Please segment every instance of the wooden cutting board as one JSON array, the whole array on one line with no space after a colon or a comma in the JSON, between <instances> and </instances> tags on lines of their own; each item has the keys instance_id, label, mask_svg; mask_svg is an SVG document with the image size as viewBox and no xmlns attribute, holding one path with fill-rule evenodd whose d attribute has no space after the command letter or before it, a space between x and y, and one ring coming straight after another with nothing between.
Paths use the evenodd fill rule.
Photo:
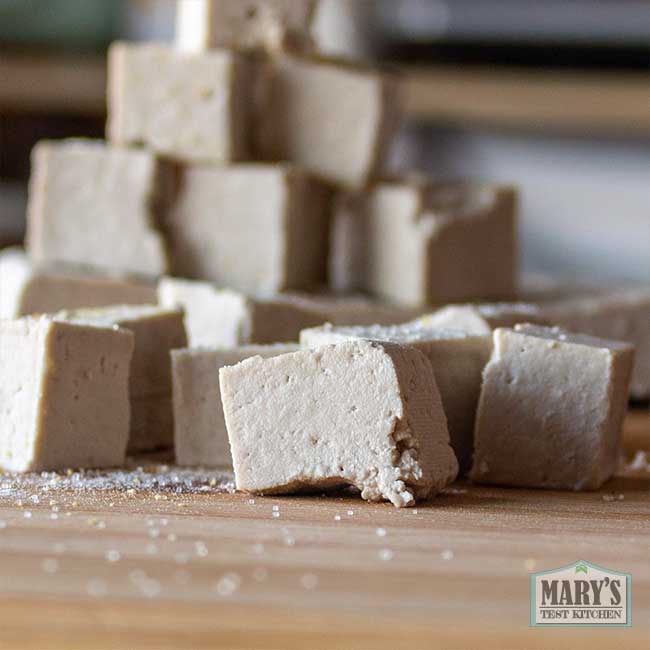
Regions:
<instances>
[{"instance_id":1,"label":"wooden cutting board","mask_svg":"<svg viewBox=\"0 0 650 650\"><path fill-rule=\"evenodd\" d=\"M14 650L60 648L71 650L199 648L373 648L518 649L644 649L650 648L649 474L642 470L617 477L596 493L575 493L474 487L460 482L444 495L416 509L397 510L388 505L370 505L351 497L251 498L245 495L138 489L62 489L54 484L16 490L0 474L0 648ZM568 565L581 559L632 575L633 627L625 629L529 628L529 573ZM631 414L626 424L626 451L648 448L648 413L640 411Z\"/></svg>"}]
</instances>

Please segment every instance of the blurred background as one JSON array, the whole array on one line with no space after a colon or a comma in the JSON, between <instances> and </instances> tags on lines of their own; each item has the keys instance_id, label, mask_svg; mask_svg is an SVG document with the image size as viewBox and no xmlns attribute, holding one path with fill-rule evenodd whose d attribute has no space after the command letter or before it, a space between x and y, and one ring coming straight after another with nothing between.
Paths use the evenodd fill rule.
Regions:
<instances>
[{"instance_id":1,"label":"blurred background","mask_svg":"<svg viewBox=\"0 0 650 650\"><path fill-rule=\"evenodd\" d=\"M392 169L426 169L432 176L446 178L468 177L515 183L522 187L522 240L524 269L613 283L631 281L647 284L650 278L650 143L648 139L648 3L644 0L324 0L317 26L319 39L330 54L392 63L402 70L406 123L390 161ZM0 0L0 246L22 241L30 149L38 139L74 136L103 137L105 117L105 49L112 39L172 39L175 0Z\"/></svg>"}]
</instances>

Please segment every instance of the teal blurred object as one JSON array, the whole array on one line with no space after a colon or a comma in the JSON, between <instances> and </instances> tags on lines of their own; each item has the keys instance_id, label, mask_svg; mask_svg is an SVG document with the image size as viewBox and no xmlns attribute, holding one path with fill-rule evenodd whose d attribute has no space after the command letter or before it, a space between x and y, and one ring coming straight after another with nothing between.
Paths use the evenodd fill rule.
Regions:
<instances>
[{"instance_id":1,"label":"teal blurred object","mask_svg":"<svg viewBox=\"0 0 650 650\"><path fill-rule=\"evenodd\" d=\"M0 0L0 43L26 47L39 46L60 49L102 49L114 38L118 31L123 4L122 0Z\"/></svg>"}]
</instances>

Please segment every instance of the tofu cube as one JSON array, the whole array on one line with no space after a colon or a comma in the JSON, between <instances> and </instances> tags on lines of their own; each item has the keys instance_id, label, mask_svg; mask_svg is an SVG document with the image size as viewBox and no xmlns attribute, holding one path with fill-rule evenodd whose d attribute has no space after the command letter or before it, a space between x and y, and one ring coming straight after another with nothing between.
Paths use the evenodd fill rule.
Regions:
<instances>
[{"instance_id":1,"label":"tofu cube","mask_svg":"<svg viewBox=\"0 0 650 650\"><path fill-rule=\"evenodd\" d=\"M155 287L124 276L104 276L90 273L76 274L55 268L40 268L32 264L22 250L17 248L11 248L0 252L0 318L13 319L26 315L50 313L65 309L99 307L118 304L144 304L156 302L156 291Z\"/></svg>"},{"instance_id":2,"label":"tofu cube","mask_svg":"<svg viewBox=\"0 0 650 650\"><path fill-rule=\"evenodd\" d=\"M214 48L275 49L287 42L294 47L310 49L312 45L311 29L317 6L317 0L179 0L178 5L176 27L176 45L181 51L199 52Z\"/></svg>"},{"instance_id":3,"label":"tofu cube","mask_svg":"<svg viewBox=\"0 0 650 650\"><path fill-rule=\"evenodd\" d=\"M346 341L362 339L380 341L410 346L419 350L430 360L445 413L452 447L457 458L461 475L467 473L471 467L475 418L481 387L483 369L489 359L491 348L491 339L454 330L448 330L425 327L417 322L395 326L345 327L333 327L329 325L302 331L300 339L302 348L311 349ZM432 399L438 400L437 392Z\"/></svg>"},{"instance_id":4,"label":"tofu cube","mask_svg":"<svg viewBox=\"0 0 650 650\"><path fill-rule=\"evenodd\" d=\"M268 86L268 97L259 119L258 147L263 158L269 160L287 160L300 165L322 179L347 188L361 188L380 172L386 152L398 123L397 86L394 80L385 74L327 60L305 58L283 53L272 60Z\"/></svg>"},{"instance_id":5,"label":"tofu cube","mask_svg":"<svg viewBox=\"0 0 650 650\"><path fill-rule=\"evenodd\" d=\"M119 466L124 463L129 430L129 405L128 388L130 363L133 350L133 334L122 330L97 328L61 322L48 317L0 321L0 469L15 472L62 470L68 468L98 468Z\"/></svg>"},{"instance_id":6,"label":"tofu cube","mask_svg":"<svg viewBox=\"0 0 650 650\"><path fill-rule=\"evenodd\" d=\"M32 262L44 265L58 263L94 267L108 271L159 275L168 271L167 257L163 239L156 226L161 174L165 173L155 156L147 151L112 148L99 141L65 140L58 142L43 141L36 146L32 155L32 175L29 186L27 249Z\"/></svg>"},{"instance_id":7,"label":"tofu cube","mask_svg":"<svg viewBox=\"0 0 650 650\"><path fill-rule=\"evenodd\" d=\"M557 328L547 328L531 325L518 325L513 329L497 329L494 334L494 352L485 370L476 424L474 462L470 477L477 482L523 487L580 490L598 488L614 474L619 459L621 431L626 408L634 352L627 344L567 333Z\"/></svg>"},{"instance_id":8,"label":"tofu cube","mask_svg":"<svg viewBox=\"0 0 650 650\"><path fill-rule=\"evenodd\" d=\"M71 322L104 327L117 327L131 331L134 335L135 346L131 365L130 388L131 407L134 414L128 451L135 452L148 451L172 446L173 442L172 407L171 350L188 347L183 318L183 311L179 309L167 309L151 305L135 306L116 306L102 309L61 312L58 317Z\"/></svg>"},{"instance_id":9,"label":"tofu cube","mask_svg":"<svg viewBox=\"0 0 650 650\"><path fill-rule=\"evenodd\" d=\"M180 308L184 310L190 347L212 347L222 349L230 349L245 345L297 341L301 330L321 324L328 319L320 313L282 296L258 298L226 289L220 289L209 283L171 278L162 278L158 286L159 303L168 308Z\"/></svg>"},{"instance_id":10,"label":"tofu cube","mask_svg":"<svg viewBox=\"0 0 650 650\"><path fill-rule=\"evenodd\" d=\"M538 306L525 303L478 303L474 304L449 305L438 310L431 314L422 317L417 321L424 327L460 330L472 335L492 337L492 332L498 328L509 327L511 328L518 324L535 324L546 325L550 324Z\"/></svg>"},{"instance_id":11,"label":"tofu cube","mask_svg":"<svg viewBox=\"0 0 650 650\"><path fill-rule=\"evenodd\" d=\"M484 185L413 183L409 181L382 183L369 192L366 202L367 236L367 265L365 281L367 290L385 299L408 304L440 304L478 299L489 300L508 300L515 294L517 271L517 224L514 191L508 187Z\"/></svg>"},{"instance_id":12,"label":"tofu cube","mask_svg":"<svg viewBox=\"0 0 650 650\"><path fill-rule=\"evenodd\" d=\"M232 460L221 400L219 380L219 370L223 367L233 365L253 356L268 358L296 351L300 348L296 345L249 346L226 350L194 349L176 350L172 352L173 380L174 442L177 464L183 466L222 467L233 469Z\"/></svg>"},{"instance_id":13,"label":"tofu cube","mask_svg":"<svg viewBox=\"0 0 650 650\"><path fill-rule=\"evenodd\" d=\"M192 166L184 170L179 193L173 205L166 215L165 226L170 242L173 272L180 277L208 280L235 290L266 294L274 293L286 289L307 289L325 283L326 272L328 212L328 192L323 186L295 168L282 165L238 165L226 167Z\"/></svg>"},{"instance_id":14,"label":"tofu cube","mask_svg":"<svg viewBox=\"0 0 650 650\"><path fill-rule=\"evenodd\" d=\"M635 347L636 354L630 389L631 397L638 400L647 400L650 394L650 293L647 288L612 288L595 291L574 293L564 298L540 304L540 309L550 323L573 332L582 333L597 337L627 342Z\"/></svg>"},{"instance_id":15,"label":"tofu cube","mask_svg":"<svg viewBox=\"0 0 650 650\"><path fill-rule=\"evenodd\" d=\"M431 365L422 353L410 347L366 341L351 341L346 343L264 359L256 357L220 370L221 393L238 490L264 494L294 492L303 489L326 489L349 485L356 486L367 501L388 500L397 507L414 505L417 499L426 499L444 487L456 477L458 466L449 442L449 436Z\"/></svg>"},{"instance_id":16,"label":"tofu cube","mask_svg":"<svg viewBox=\"0 0 650 650\"><path fill-rule=\"evenodd\" d=\"M250 119L253 102L253 70L243 56L231 50L216 50L200 54L182 53L166 45L114 43L109 50L108 118L107 135L111 143L121 146L141 145L168 158L184 162L202 162L227 163L248 159L250 155L248 132L252 126Z\"/></svg>"}]
</instances>

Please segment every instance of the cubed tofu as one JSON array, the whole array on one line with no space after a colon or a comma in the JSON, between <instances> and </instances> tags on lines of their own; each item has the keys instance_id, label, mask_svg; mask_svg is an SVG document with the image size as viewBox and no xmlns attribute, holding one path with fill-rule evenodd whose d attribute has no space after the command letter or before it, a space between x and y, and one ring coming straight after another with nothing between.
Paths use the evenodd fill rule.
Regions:
<instances>
[{"instance_id":1,"label":"cubed tofu","mask_svg":"<svg viewBox=\"0 0 650 650\"><path fill-rule=\"evenodd\" d=\"M397 507L414 505L416 500L430 497L454 479L458 470L456 458L450 446L443 408L439 398L431 364L420 351L404 346L360 340L265 359L255 357L220 370L221 394L238 490L262 494L294 492L303 489L323 489L351 485L360 489L362 498L371 501L388 500Z\"/></svg>"},{"instance_id":2,"label":"cubed tofu","mask_svg":"<svg viewBox=\"0 0 650 650\"><path fill-rule=\"evenodd\" d=\"M646 288L610 288L597 291L574 293L561 299L541 303L540 308L546 319L551 323L573 332L582 333L597 337L628 342L636 348L635 363L632 375L630 390L631 397L638 400L646 400L650 395L650 291Z\"/></svg>"},{"instance_id":3,"label":"cubed tofu","mask_svg":"<svg viewBox=\"0 0 650 650\"><path fill-rule=\"evenodd\" d=\"M497 329L494 333L494 352L485 370L476 424L474 461L471 476L475 482L524 487L581 490L598 488L614 474L619 460L621 433L626 407L634 353L628 344L569 334L557 328L547 328L531 325L518 325L513 329Z\"/></svg>"},{"instance_id":4,"label":"cubed tofu","mask_svg":"<svg viewBox=\"0 0 650 650\"><path fill-rule=\"evenodd\" d=\"M268 97L259 117L258 146L262 158L268 160L287 160L300 165L319 177L334 184L349 188L361 188L381 171L386 152L398 124L397 85L393 77L381 72L361 69L339 62L313 58L306 58L286 53L273 58L268 82Z\"/></svg>"},{"instance_id":5,"label":"cubed tofu","mask_svg":"<svg viewBox=\"0 0 650 650\"><path fill-rule=\"evenodd\" d=\"M518 324L536 324L545 325L550 324L540 308L535 305L524 303L477 303L473 304L449 305L422 317L416 321L425 327L460 330L473 335L491 337L494 330L501 327L513 327Z\"/></svg>"},{"instance_id":6,"label":"cubed tofu","mask_svg":"<svg viewBox=\"0 0 650 650\"><path fill-rule=\"evenodd\" d=\"M87 272L83 274L55 268L40 268L32 264L22 250L17 248L11 248L0 252L0 318L13 319L28 315L50 313L65 309L100 307L118 304L148 304L157 302L155 286L126 277L112 276L104 276Z\"/></svg>"},{"instance_id":7,"label":"cubed tofu","mask_svg":"<svg viewBox=\"0 0 650 650\"><path fill-rule=\"evenodd\" d=\"M178 4L176 26L176 45L181 51L198 52L213 48L225 48L263 50L274 50L286 44L304 49L313 48L311 31L318 0L180 0Z\"/></svg>"},{"instance_id":8,"label":"cubed tofu","mask_svg":"<svg viewBox=\"0 0 650 650\"><path fill-rule=\"evenodd\" d=\"M32 156L32 175L29 188L27 250L33 262L44 265L58 263L94 267L108 271L159 275L168 271L167 257L163 239L157 228L157 210L161 201L160 189L164 168L155 156L147 151L113 148L99 141L81 140L66 140L58 142L44 141L35 146Z\"/></svg>"},{"instance_id":9,"label":"cubed tofu","mask_svg":"<svg viewBox=\"0 0 650 650\"><path fill-rule=\"evenodd\" d=\"M487 300L510 300L515 293L518 263L516 203L514 191L510 187L478 184L434 184L395 181L381 184L369 191L365 201L367 228L367 265L364 282L367 290L385 299L411 304L440 304L478 299Z\"/></svg>"},{"instance_id":10,"label":"cubed tofu","mask_svg":"<svg viewBox=\"0 0 650 650\"><path fill-rule=\"evenodd\" d=\"M158 286L158 299L160 304L168 308L182 307L185 312L185 322L191 347L212 347L222 349L229 349L244 345L297 341L301 330L321 324L326 320L324 316L283 297L258 298L226 289L220 289L209 283L170 278L162 278Z\"/></svg>"},{"instance_id":11,"label":"cubed tofu","mask_svg":"<svg viewBox=\"0 0 650 650\"><path fill-rule=\"evenodd\" d=\"M0 321L0 466L4 470L18 472L59 470L69 468L97 468L118 466L124 463L129 430L129 371L134 342L133 334L124 330L99 328L60 322L48 317Z\"/></svg>"},{"instance_id":12,"label":"cubed tofu","mask_svg":"<svg viewBox=\"0 0 650 650\"><path fill-rule=\"evenodd\" d=\"M243 56L231 50L218 50L197 54L180 52L169 46L158 44L136 44L116 43L111 46L109 56L108 113L107 137L115 145L142 145L157 153L177 161L226 163L250 159L250 137L254 87L254 70Z\"/></svg>"},{"instance_id":13,"label":"cubed tofu","mask_svg":"<svg viewBox=\"0 0 650 650\"><path fill-rule=\"evenodd\" d=\"M130 394L135 427L129 443L129 452L146 451L171 446L173 438L171 411L172 388L170 351L187 347L187 339L184 324L184 315L182 309L167 309L151 305L134 306L115 306L102 309L61 312L57 316L70 322L106 327L118 327L131 331L135 337L135 347L131 367ZM167 415L161 410L159 417L152 416L152 407L147 405L146 400L153 401L153 397L157 399L161 409L166 409ZM156 425L167 421L167 428Z\"/></svg>"},{"instance_id":14,"label":"cubed tofu","mask_svg":"<svg viewBox=\"0 0 650 650\"><path fill-rule=\"evenodd\" d=\"M308 289L325 283L326 276L327 236L329 209L329 192L324 186L294 167L283 165L236 165L227 167L211 166L188 166L183 170L178 195L165 217L165 229L169 237L173 272L176 276L208 280L236 290L267 294L287 289Z\"/></svg>"},{"instance_id":15,"label":"cubed tofu","mask_svg":"<svg viewBox=\"0 0 650 650\"><path fill-rule=\"evenodd\" d=\"M172 352L174 425L174 442L177 464L183 466L224 467L232 470L232 460L221 400L219 381L219 370L223 367L233 365L253 356L267 358L297 351L299 345L248 346L228 350L196 349L177 350Z\"/></svg>"},{"instance_id":16,"label":"cubed tofu","mask_svg":"<svg viewBox=\"0 0 650 650\"><path fill-rule=\"evenodd\" d=\"M431 362L447 420L451 443L459 464L461 474L468 472L471 465L475 417L481 386L483 370L490 356L491 340L483 336L471 335L460 331L431 328L416 323L398 326L336 327L329 325L302 331L300 339L302 348L312 349L345 341L362 339L389 342L413 347L421 351ZM437 392L432 398L438 399Z\"/></svg>"}]
</instances>

